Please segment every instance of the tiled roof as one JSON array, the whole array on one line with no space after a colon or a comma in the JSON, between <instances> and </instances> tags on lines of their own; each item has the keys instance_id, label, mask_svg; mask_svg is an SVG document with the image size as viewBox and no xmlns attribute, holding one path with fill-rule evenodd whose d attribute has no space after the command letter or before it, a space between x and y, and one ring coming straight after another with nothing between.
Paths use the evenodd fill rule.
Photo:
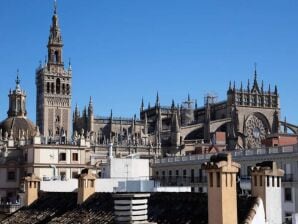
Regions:
<instances>
[{"instance_id":1,"label":"tiled roof","mask_svg":"<svg viewBox=\"0 0 298 224\"><path fill-rule=\"evenodd\" d=\"M18 211L4 219L1 223L9 224L22 223L26 224L43 223L80 223L84 224L93 223L114 223L113 202L112 194L106 193L96 193L89 198L86 202L79 206L76 204L77 200L77 193L42 193L37 201L28 207L24 207ZM186 224L184 223L204 224L208 224L208 200L206 194L194 193L152 193L152 194L149 200L148 217L149 217L148 221L160 224ZM239 223L243 222L244 219L252 205L251 198L240 198L238 201L238 208Z\"/></svg>"}]
</instances>

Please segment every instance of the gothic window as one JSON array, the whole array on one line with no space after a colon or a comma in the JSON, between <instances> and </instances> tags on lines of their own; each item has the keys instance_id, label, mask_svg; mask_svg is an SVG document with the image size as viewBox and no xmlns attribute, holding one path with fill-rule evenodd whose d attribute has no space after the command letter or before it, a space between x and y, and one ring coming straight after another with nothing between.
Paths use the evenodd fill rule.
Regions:
<instances>
[{"instance_id":1,"label":"gothic window","mask_svg":"<svg viewBox=\"0 0 298 224\"><path fill-rule=\"evenodd\" d=\"M57 127L56 130L56 135L59 135L60 133L59 127Z\"/></svg>"},{"instance_id":2,"label":"gothic window","mask_svg":"<svg viewBox=\"0 0 298 224\"><path fill-rule=\"evenodd\" d=\"M60 94L60 80L59 77L56 81L56 94Z\"/></svg>"},{"instance_id":3,"label":"gothic window","mask_svg":"<svg viewBox=\"0 0 298 224\"><path fill-rule=\"evenodd\" d=\"M16 112L19 112L21 109L21 103L20 99L17 99L16 110Z\"/></svg>"},{"instance_id":4,"label":"gothic window","mask_svg":"<svg viewBox=\"0 0 298 224\"><path fill-rule=\"evenodd\" d=\"M62 87L62 93L64 96L65 92L65 84L63 82Z\"/></svg>"},{"instance_id":5,"label":"gothic window","mask_svg":"<svg viewBox=\"0 0 298 224\"><path fill-rule=\"evenodd\" d=\"M55 55L54 58L55 56L54 61L56 63L60 62L59 61L59 52L57 51L55 51Z\"/></svg>"},{"instance_id":6,"label":"gothic window","mask_svg":"<svg viewBox=\"0 0 298 224\"><path fill-rule=\"evenodd\" d=\"M262 120L257 117L258 116L253 115L246 121L247 143L249 148L257 148L261 147L262 141L264 138L265 140L266 131L266 127Z\"/></svg>"},{"instance_id":7,"label":"gothic window","mask_svg":"<svg viewBox=\"0 0 298 224\"><path fill-rule=\"evenodd\" d=\"M47 93L50 93L50 83L47 82Z\"/></svg>"},{"instance_id":8,"label":"gothic window","mask_svg":"<svg viewBox=\"0 0 298 224\"><path fill-rule=\"evenodd\" d=\"M54 90L55 86L54 88L54 83L51 83L51 93L54 94Z\"/></svg>"},{"instance_id":9,"label":"gothic window","mask_svg":"<svg viewBox=\"0 0 298 224\"><path fill-rule=\"evenodd\" d=\"M56 123L59 123L60 121L60 117L58 115L56 118Z\"/></svg>"},{"instance_id":10,"label":"gothic window","mask_svg":"<svg viewBox=\"0 0 298 224\"><path fill-rule=\"evenodd\" d=\"M70 85L68 84L66 86L66 90L68 96L70 93Z\"/></svg>"}]
</instances>

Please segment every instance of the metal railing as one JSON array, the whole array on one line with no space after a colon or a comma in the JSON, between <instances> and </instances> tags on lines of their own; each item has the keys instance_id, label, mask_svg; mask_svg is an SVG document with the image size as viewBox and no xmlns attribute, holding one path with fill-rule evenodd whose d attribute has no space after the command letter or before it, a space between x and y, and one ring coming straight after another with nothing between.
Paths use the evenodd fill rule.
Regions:
<instances>
[{"instance_id":1,"label":"metal railing","mask_svg":"<svg viewBox=\"0 0 298 224\"><path fill-rule=\"evenodd\" d=\"M186 176L159 176L157 177L151 177L150 179L160 183L160 186L189 186L193 184L206 184L207 182L207 177L205 176L196 177Z\"/></svg>"}]
</instances>

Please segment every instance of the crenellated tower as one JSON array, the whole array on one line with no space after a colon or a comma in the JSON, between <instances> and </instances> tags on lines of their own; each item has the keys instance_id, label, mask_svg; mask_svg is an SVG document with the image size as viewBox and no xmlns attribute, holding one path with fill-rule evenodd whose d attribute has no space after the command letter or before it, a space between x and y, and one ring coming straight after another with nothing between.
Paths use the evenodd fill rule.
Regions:
<instances>
[{"instance_id":1,"label":"crenellated tower","mask_svg":"<svg viewBox=\"0 0 298 224\"><path fill-rule=\"evenodd\" d=\"M69 140L71 136L71 91L72 71L70 63L68 69L65 69L62 57L63 49L63 44L61 32L58 21L57 6L55 1L54 10L47 47L48 51L47 60L44 65L39 67L36 72L37 101L36 104L36 122L39 127L42 134L47 137L59 137L63 131Z\"/></svg>"}]
</instances>

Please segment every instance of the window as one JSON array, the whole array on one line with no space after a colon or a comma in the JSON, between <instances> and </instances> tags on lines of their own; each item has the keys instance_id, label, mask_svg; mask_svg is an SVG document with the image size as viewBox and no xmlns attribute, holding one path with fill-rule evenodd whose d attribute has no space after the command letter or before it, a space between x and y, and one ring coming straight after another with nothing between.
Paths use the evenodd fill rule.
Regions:
<instances>
[{"instance_id":1,"label":"window","mask_svg":"<svg viewBox=\"0 0 298 224\"><path fill-rule=\"evenodd\" d=\"M292 189L290 188L285 188L284 191L284 200L287 201L292 201Z\"/></svg>"},{"instance_id":2,"label":"window","mask_svg":"<svg viewBox=\"0 0 298 224\"><path fill-rule=\"evenodd\" d=\"M54 61L55 63L59 63L59 52L57 51L55 51L54 56Z\"/></svg>"},{"instance_id":3,"label":"window","mask_svg":"<svg viewBox=\"0 0 298 224\"><path fill-rule=\"evenodd\" d=\"M54 94L54 88L55 90L54 84L55 83L51 83L51 93Z\"/></svg>"},{"instance_id":4,"label":"window","mask_svg":"<svg viewBox=\"0 0 298 224\"><path fill-rule=\"evenodd\" d=\"M262 186L262 176L259 176L260 182L260 186Z\"/></svg>"},{"instance_id":5,"label":"window","mask_svg":"<svg viewBox=\"0 0 298 224\"><path fill-rule=\"evenodd\" d=\"M62 84L62 93L64 96L65 92L65 84Z\"/></svg>"},{"instance_id":6,"label":"window","mask_svg":"<svg viewBox=\"0 0 298 224\"><path fill-rule=\"evenodd\" d=\"M59 77L56 81L56 93L59 94L60 94L60 81Z\"/></svg>"},{"instance_id":7,"label":"window","mask_svg":"<svg viewBox=\"0 0 298 224\"><path fill-rule=\"evenodd\" d=\"M72 161L78 161L78 153L73 153L72 156Z\"/></svg>"},{"instance_id":8,"label":"window","mask_svg":"<svg viewBox=\"0 0 298 224\"><path fill-rule=\"evenodd\" d=\"M194 183L194 169L191 169L191 183Z\"/></svg>"},{"instance_id":9,"label":"window","mask_svg":"<svg viewBox=\"0 0 298 224\"><path fill-rule=\"evenodd\" d=\"M66 153L60 153L59 156L59 161L66 161Z\"/></svg>"},{"instance_id":10,"label":"window","mask_svg":"<svg viewBox=\"0 0 298 224\"><path fill-rule=\"evenodd\" d=\"M155 173L157 177L159 176L159 172L157 170Z\"/></svg>"},{"instance_id":11,"label":"window","mask_svg":"<svg viewBox=\"0 0 298 224\"><path fill-rule=\"evenodd\" d=\"M187 171L185 170L183 170L183 178L186 178L186 175Z\"/></svg>"},{"instance_id":12,"label":"window","mask_svg":"<svg viewBox=\"0 0 298 224\"><path fill-rule=\"evenodd\" d=\"M68 83L66 86L66 92L68 96L70 93L70 85Z\"/></svg>"},{"instance_id":13,"label":"window","mask_svg":"<svg viewBox=\"0 0 298 224\"><path fill-rule=\"evenodd\" d=\"M51 83L47 82L47 93L50 93L50 84Z\"/></svg>"},{"instance_id":14,"label":"window","mask_svg":"<svg viewBox=\"0 0 298 224\"><path fill-rule=\"evenodd\" d=\"M61 171L60 174L61 180L65 180L66 178L66 172L65 171Z\"/></svg>"},{"instance_id":15,"label":"window","mask_svg":"<svg viewBox=\"0 0 298 224\"><path fill-rule=\"evenodd\" d=\"M287 212L285 214L285 219L286 223L292 223L292 214Z\"/></svg>"},{"instance_id":16,"label":"window","mask_svg":"<svg viewBox=\"0 0 298 224\"><path fill-rule=\"evenodd\" d=\"M7 180L10 181L15 181L16 180L16 176L15 171L8 170L7 175Z\"/></svg>"},{"instance_id":17,"label":"window","mask_svg":"<svg viewBox=\"0 0 298 224\"><path fill-rule=\"evenodd\" d=\"M179 170L176 170L176 175L178 178L179 174Z\"/></svg>"},{"instance_id":18,"label":"window","mask_svg":"<svg viewBox=\"0 0 298 224\"><path fill-rule=\"evenodd\" d=\"M72 173L72 177L73 179L78 178L78 172L77 171L73 171Z\"/></svg>"},{"instance_id":19,"label":"window","mask_svg":"<svg viewBox=\"0 0 298 224\"><path fill-rule=\"evenodd\" d=\"M267 187L271 186L270 185L270 178L271 177L267 176Z\"/></svg>"}]
</instances>

